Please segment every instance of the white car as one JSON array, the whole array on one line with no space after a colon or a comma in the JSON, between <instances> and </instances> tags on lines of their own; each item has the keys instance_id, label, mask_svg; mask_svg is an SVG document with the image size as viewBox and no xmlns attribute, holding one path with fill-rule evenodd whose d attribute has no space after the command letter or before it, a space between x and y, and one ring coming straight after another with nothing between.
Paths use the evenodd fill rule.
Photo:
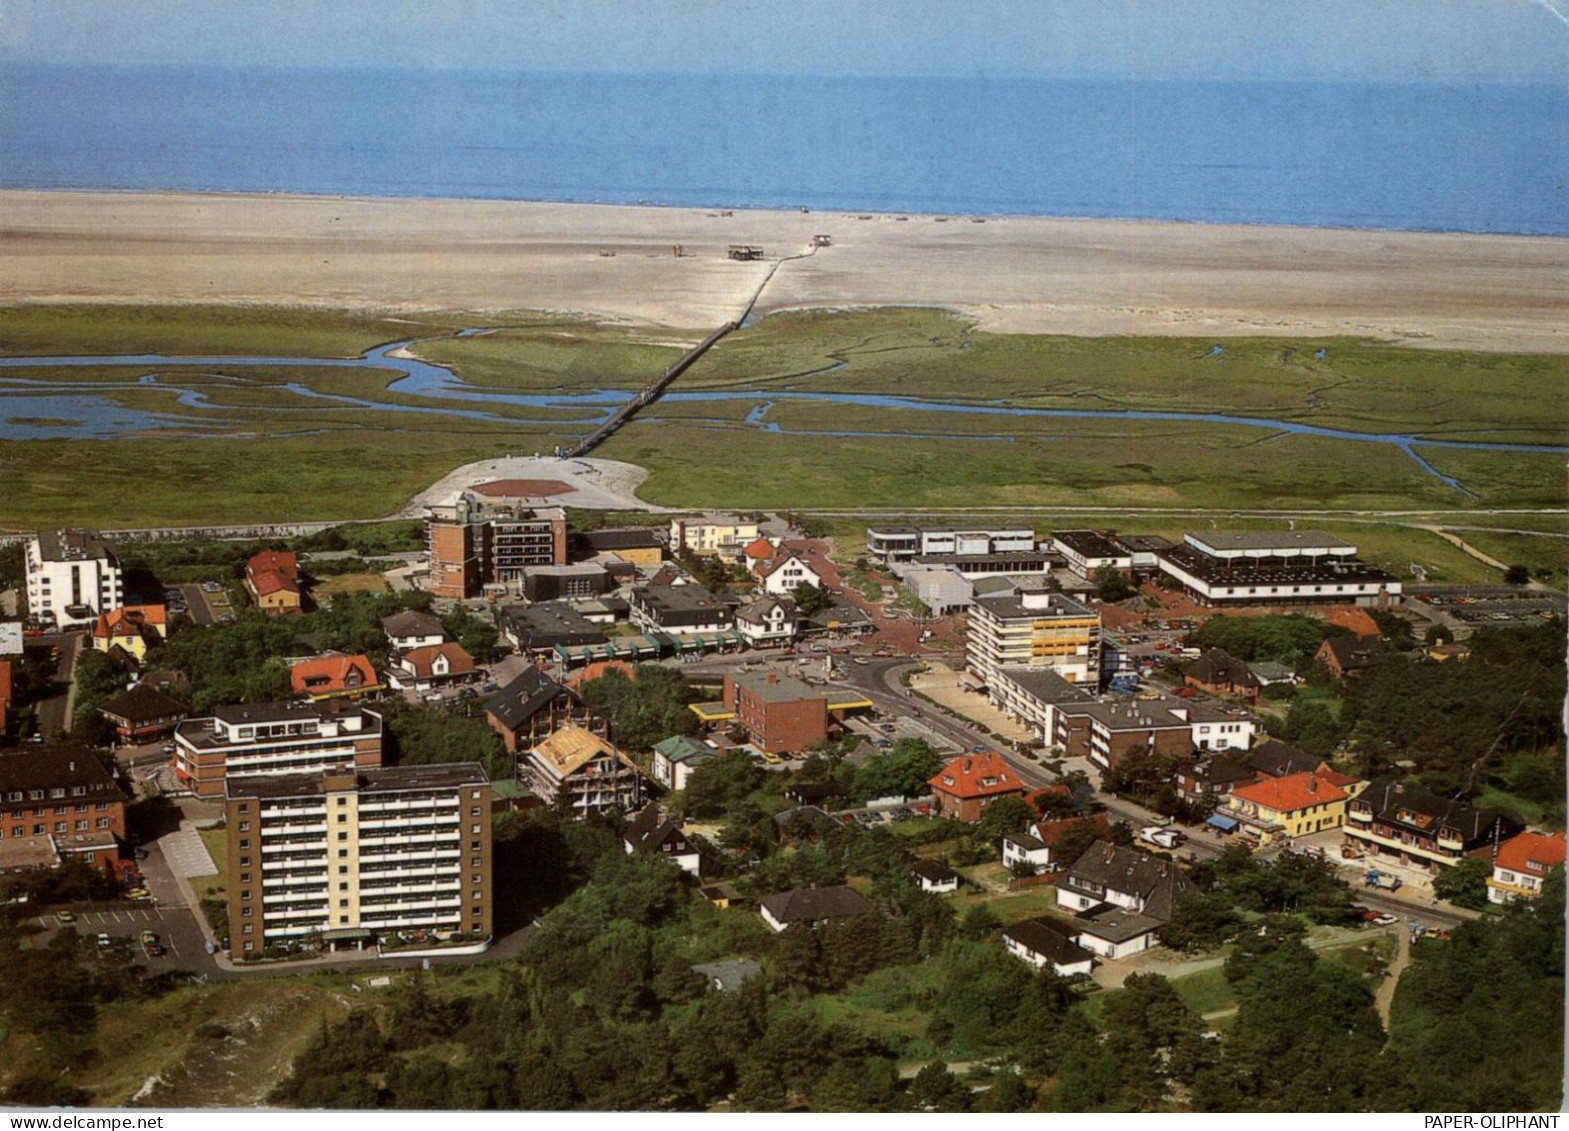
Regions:
<instances>
[{"instance_id":1,"label":"white car","mask_svg":"<svg viewBox=\"0 0 1569 1131\"><path fill-rule=\"evenodd\" d=\"M1156 826L1151 826L1140 830L1139 838L1147 843L1169 850L1174 849L1184 842L1185 838L1182 833L1172 829Z\"/></svg>"}]
</instances>

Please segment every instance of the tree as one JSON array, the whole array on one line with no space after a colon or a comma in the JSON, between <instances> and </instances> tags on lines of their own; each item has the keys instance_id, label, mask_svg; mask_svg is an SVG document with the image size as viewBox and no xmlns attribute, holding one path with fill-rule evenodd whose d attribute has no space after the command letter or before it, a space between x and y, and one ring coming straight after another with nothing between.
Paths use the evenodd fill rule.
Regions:
<instances>
[{"instance_id":1,"label":"tree","mask_svg":"<svg viewBox=\"0 0 1569 1131\"><path fill-rule=\"evenodd\" d=\"M1005 835L1022 831L1035 818L1032 809L1021 797L1005 796L993 801L986 807L977 826L976 835L985 840L995 842Z\"/></svg>"},{"instance_id":2,"label":"tree","mask_svg":"<svg viewBox=\"0 0 1569 1131\"><path fill-rule=\"evenodd\" d=\"M833 592L825 586L819 585L802 584L791 590L791 597L802 615L808 617L814 616L830 607L833 602Z\"/></svg>"},{"instance_id":3,"label":"tree","mask_svg":"<svg viewBox=\"0 0 1569 1131\"><path fill-rule=\"evenodd\" d=\"M1486 882L1491 875L1491 863L1487 859L1467 858L1452 866L1441 870L1434 878L1432 884L1434 895L1457 906L1474 910L1482 910L1488 904Z\"/></svg>"},{"instance_id":4,"label":"tree","mask_svg":"<svg viewBox=\"0 0 1569 1131\"><path fill-rule=\"evenodd\" d=\"M1529 583L1531 576L1529 567L1523 564L1512 564L1505 570L1503 579L1506 584L1519 586Z\"/></svg>"},{"instance_id":5,"label":"tree","mask_svg":"<svg viewBox=\"0 0 1569 1131\"><path fill-rule=\"evenodd\" d=\"M1120 602L1138 594L1138 589L1127 575L1109 566L1103 566L1095 572L1092 579L1097 586L1097 595L1103 602L1112 603Z\"/></svg>"},{"instance_id":6,"label":"tree","mask_svg":"<svg viewBox=\"0 0 1569 1131\"><path fill-rule=\"evenodd\" d=\"M762 785L767 775L745 752L729 750L695 767L689 776L683 792L682 812L689 817L711 818L723 815Z\"/></svg>"},{"instance_id":7,"label":"tree","mask_svg":"<svg viewBox=\"0 0 1569 1131\"><path fill-rule=\"evenodd\" d=\"M851 794L857 801L888 796L914 797L929 792L928 781L942 768L942 758L932 746L923 740L904 738L896 741L890 749L872 755L856 769L851 785Z\"/></svg>"},{"instance_id":8,"label":"tree","mask_svg":"<svg viewBox=\"0 0 1569 1131\"><path fill-rule=\"evenodd\" d=\"M616 743L633 750L649 750L656 743L673 736L695 734L699 728L698 718L687 708L693 695L684 675L678 671L655 664L639 664L634 670L634 678L629 679L620 671L613 671L583 684L581 692L586 701L610 716Z\"/></svg>"},{"instance_id":9,"label":"tree","mask_svg":"<svg viewBox=\"0 0 1569 1131\"><path fill-rule=\"evenodd\" d=\"M1160 933L1161 942L1176 950L1200 950L1218 947L1234 936L1241 927L1241 918L1234 909L1231 897L1223 892L1192 891L1181 897L1173 905L1172 914Z\"/></svg>"}]
</instances>

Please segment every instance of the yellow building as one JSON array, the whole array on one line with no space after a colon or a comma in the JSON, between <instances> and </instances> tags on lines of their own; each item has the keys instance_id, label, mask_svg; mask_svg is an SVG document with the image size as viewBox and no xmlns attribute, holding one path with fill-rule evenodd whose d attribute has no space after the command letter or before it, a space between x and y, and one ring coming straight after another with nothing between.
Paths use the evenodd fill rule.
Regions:
<instances>
[{"instance_id":1,"label":"yellow building","mask_svg":"<svg viewBox=\"0 0 1569 1131\"><path fill-rule=\"evenodd\" d=\"M1343 826L1348 801L1361 783L1324 769L1269 779L1233 789L1221 814L1240 823L1244 834L1264 845Z\"/></svg>"},{"instance_id":2,"label":"yellow building","mask_svg":"<svg viewBox=\"0 0 1569 1131\"><path fill-rule=\"evenodd\" d=\"M1051 669L1071 683L1094 683L1099 676L1101 625L1100 614L1072 598L1042 590L1026 590L976 597L970 610L966 656L968 668L988 684L1005 668Z\"/></svg>"},{"instance_id":3,"label":"yellow building","mask_svg":"<svg viewBox=\"0 0 1569 1131\"><path fill-rule=\"evenodd\" d=\"M102 614L95 621L93 631L93 647L100 652L108 653L117 646L139 663L145 659L151 643L167 638L167 621L166 608L160 605L123 606Z\"/></svg>"}]
</instances>

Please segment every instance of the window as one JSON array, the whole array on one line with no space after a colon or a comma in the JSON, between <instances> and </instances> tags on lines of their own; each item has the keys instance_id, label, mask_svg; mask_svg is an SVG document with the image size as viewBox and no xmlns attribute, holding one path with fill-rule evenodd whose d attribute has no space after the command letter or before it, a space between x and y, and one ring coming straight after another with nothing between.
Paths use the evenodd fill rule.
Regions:
<instances>
[{"instance_id":1,"label":"window","mask_svg":"<svg viewBox=\"0 0 1569 1131\"><path fill-rule=\"evenodd\" d=\"M240 803L238 806L238 812L242 813L249 813L250 809L249 803Z\"/></svg>"},{"instance_id":2,"label":"window","mask_svg":"<svg viewBox=\"0 0 1569 1131\"><path fill-rule=\"evenodd\" d=\"M69 806L58 806L53 810L56 816L64 815L69 812Z\"/></svg>"},{"instance_id":3,"label":"window","mask_svg":"<svg viewBox=\"0 0 1569 1131\"><path fill-rule=\"evenodd\" d=\"M471 828L471 833L476 835L480 834L481 830L481 826L478 824L474 824Z\"/></svg>"},{"instance_id":4,"label":"window","mask_svg":"<svg viewBox=\"0 0 1569 1131\"><path fill-rule=\"evenodd\" d=\"M80 803L75 808L76 813L84 813L88 811L88 807L86 803Z\"/></svg>"},{"instance_id":5,"label":"window","mask_svg":"<svg viewBox=\"0 0 1569 1131\"><path fill-rule=\"evenodd\" d=\"M471 858L471 867L480 867L482 863L482 858L478 857Z\"/></svg>"},{"instance_id":6,"label":"window","mask_svg":"<svg viewBox=\"0 0 1569 1131\"><path fill-rule=\"evenodd\" d=\"M241 909L241 913L242 917L251 917L253 913L253 909L248 906Z\"/></svg>"},{"instance_id":7,"label":"window","mask_svg":"<svg viewBox=\"0 0 1569 1131\"><path fill-rule=\"evenodd\" d=\"M338 849L338 858L343 859L347 858L348 854L347 849Z\"/></svg>"},{"instance_id":8,"label":"window","mask_svg":"<svg viewBox=\"0 0 1569 1131\"><path fill-rule=\"evenodd\" d=\"M349 871L348 867L345 865L340 865L338 868L338 875L347 875Z\"/></svg>"},{"instance_id":9,"label":"window","mask_svg":"<svg viewBox=\"0 0 1569 1131\"><path fill-rule=\"evenodd\" d=\"M347 805L347 798L343 796L339 796L336 800L336 804L341 807Z\"/></svg>"},{"instance_id":10,"label":"window","mask_svg":"<svg viewBox=\"0 0 1569 1131\"><path fill-rule=\"evenodd\" d=\"M68 822L64 821L57 821L54 826L54 831L58 833L65 833L68 829Z\"/></svg>"},{"instance_id":11,"label":"window","mask_svg":"<svg viewBox=\"0 0 1569 1131\"><path fill-rule=\"evenodd\" d=\"M471 807L471 817L480 817L480 807Z\"/></svg>"},{"instance_id":12,"label":"window","mask_svg":"<svg viewBox=\"0 0 1569 1131\"><path fill-rule=\"evenodd\" d=\"M337 833L337 840L340 842L344 842L348 840L348 835L346 831Z\"/></svg>"},{"instance_id":13,"label":"window","mask_svg":"<svg viewBox=\"0 0 1569 1131\"><path fill-rule=\"evenodd\" d=\"M79 819L75 821L75 829L78 831L86 831L89 827L89 821L86 819Z\"/></svg>"},{"instance_id":14,"label":"window","mask_svg":"<svg viewBox=\"0 0 1569 1131\"><path fill-rule=\"evenodd\" d=\"M254 950L254 943L250 940L246 940L243 944L243 951L250 952Z\"/></svg>"},{"instance_id":15,"label":"window","mask_svg":"<svg viewBox=\"0 0 1569 1131\"><path fill-rule=\"evenodd\" d=\"M240 864L242 867L249 866L251 862L251 857L240 857Z\"/></svg>"},{"instance_id":16,"label":"window","mask_svg":"<svg viewBox=\"0 0 1569 1131\"><path fill-rule=\"evenodd\" d=\"M349 884L346 882L339 882L339 890L345 892L349 890Z\"/></svg>"},{"instance_id":17,"label":"window","mask_svg":"<svg viewBox=\"0 0 1569 1131\"><path fill-rule=\"evenodd\" d=\"M243 832L250 831L250 821L241 821L239 824L239 831Z\"/></svg>"},{"instance_id":18,"label":"window","mask_svg":"<svg viewBox=\"0 0 1569 1131\"><path fill-rule=\"evenodd\" d=\"M339 908L348 908L350 901L347 899L339 899ZM348 920L343 916L342 921L346 922Z\"/></svg>"},{"instance_id":19,"label":"window","mask_svg":"<svg viewBox=\"0 0 1569 1131\"><path fill-rule=\"evenodd\" d=\"M347 822L347 813L340 813L336 815L338 823L342 824ZM340 834L340 839L341 837L343 834Z\"/></svg>"},{"instance_id":20,"label":"window","mask_svg":"<svg viewBox=\"0 0 1569 1131\"><path fill-rule=\"evenodd\" d=\"M19 825L11 828L11 835L14 837L21 837L27 834L24 826Z\"/></svg>"},{"instance_id":21,"label":"window","mask_svg":"<svg viewBox=\"0 0 1569 1131\"><path fill-rule=\"evenodd\" d=\"M242 873L240 877L240 882L245 883L251 882L251 873Z\"/></svg>"},{"instance_id":22,"label":"window","mask_svg":"<svg viewBox=\"0 0 1569 1131\"><path fill-rule=\"evenodd\" d=\"M94 808L98 811L105 811L108 807L108 802L98 802Z\"/></svg>"}]
</instances>

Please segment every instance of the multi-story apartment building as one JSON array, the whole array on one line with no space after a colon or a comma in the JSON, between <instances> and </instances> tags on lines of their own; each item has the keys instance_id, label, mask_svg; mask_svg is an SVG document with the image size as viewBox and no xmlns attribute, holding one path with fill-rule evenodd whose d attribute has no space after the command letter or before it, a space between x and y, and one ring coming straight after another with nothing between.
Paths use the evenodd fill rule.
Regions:
<instances>
[{"instance_id":1,"label":"multi-story apartment building","mask_svg":"<svg viewBox=\"0 0 1569 1131\"><path fill-rule=\"evenodd\" d=\"M34 747L25 752L0 756L0 843L9 845L48 837L56 860L75 856L95 866L120 856L119 846L125 836L125 795L101 761L89 750L65 747Z\"/></svg>"},{"instance_id":2,"label":"multi-story apartment building","mask_svg":"<svg viewBox=\"0 0 1569 1131\"><path fill-rule=\"evenodd\" d=\"M1080 602L1042 588L1021 588L1015 592L977 596L971 605L967 649L967 667L985 683L996 677L1004 668L1053 669L1070 682L1095 684L1099 680L1101 616Z\"/></svg>"},{"instance_id":3,"label":"multi-story apartment building","mask_svg":"<svg viewBox=\"0 0 1569 1131\"><path fill-rule=\"evenodd\" d=\"M759 539L760 527L756 521L728 515L706 515L699 519L681 518L671 520L669 535L669 546L673 552L685 551L702 556L713 555L733 559L741 558L747 545Z\"/></svg>"},{"instance_id":4,"label":"multi-story apartment building","mask_svg":"<svg viewBox=\"0 0 1569 1131\"><path fill-rule=\"evenodd\" d=\"M225 807L229 869L230 952L238 957L262 954L267 947L298 941L318 942L323 949L361 948L394 931L460 932L489 937L493 929L491 842L492 791L482 767L468 763L361 770L357 772L237 778L228 782Z\"/></svg>"},{"instance_id":5,"label":"multi-story apartment building","mask_svg":"<svg viewBox=\"0 0 1569 1131\"><path fill-rule=\"evenodd\" d=\"M968 529L886 526L866 528L866 545L868 554L891 564L921 556L944 555L973 556L1033 551L1037 549L1033 528Z\"/></svg>"},{"instance_id":6,"label":"multi-story apartment building","mask_svg":"<svg viewBox=\"0 0 1569 1131\"><path fill-rule=\"evenodd\" d=\"M381 766L383 724L379 713L347 701L335 699L309 703L270 703L229 705L216 708L210 716L187 720L175 729L174 771L198 798L223 798L226 779L366 770Z\"/></svg>"},{"instance_id":7,"label":"multi-story apartment building","mask_svg":"<svg viewBox=\"0 0 1569 1131\"><path fill-rule=\"evenodd\" d=\"M63 628L91 624L99 615L124 605L124 588L122 570L113 549L95 534L78 530L42 531L27 540L25 551L28 608L34 618Z\"/></svg>"},{"instance_id":8,"label":"multi-story apartment building","mask_svg":"<svg viewBox=\"0 0 1569 1131\"><path fill-rule=\"evenodd\" d=\"M426 589L438 596L457 598L476 597L486 584L521 582L528 567L566 565L568 557L566 516L563 508L532 508L491 501L474 492L464 492L453 505L427 508L426 537L429 572Z\"/></svg>"}]
</instances>

